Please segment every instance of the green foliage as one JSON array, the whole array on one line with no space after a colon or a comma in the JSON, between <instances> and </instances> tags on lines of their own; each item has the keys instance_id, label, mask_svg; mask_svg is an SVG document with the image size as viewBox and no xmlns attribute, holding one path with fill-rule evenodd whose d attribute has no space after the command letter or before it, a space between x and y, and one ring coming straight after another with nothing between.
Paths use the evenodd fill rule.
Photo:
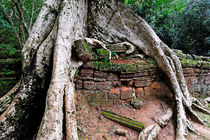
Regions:
<instances>
[{"instance_id":1,"label":"green foliage","mask_svg":"<svg viewBox=\"0 0 210 140\"><path fill-rule=\"evenodd\" d=\"M134 11L148 22L155 31L160 38L168 45L170 46L172 44L173 38L177 29L176 28L174 23L176 22L178 17L183 13L183 7L184 9L186 2L187 4L187 0L125 0L125 4L130 6Z\"/></svg>"},{"instance_id":2,"label":"green foliage","mask_svg":"<svg viewBox=\"0 0 210 140\"><path fill-rule=\"evenodd\" d=\"M184 10L182 17L178 20L177 24L178 30L175 40L172 47L174 48L181 49L186 53L192 53L200 55L210 55L210 9L210 1L208 0L193 1L191 0L187 5L185 9Z\"/></svg>"},{"instance_id":3,"label":"green foliage","mask_svg":"<svg viewBox=\"0 0 210 140\"><path fill-rule=\"evenodd\" d=\"M148 22L152 27L160 38L170 47L183 50L186 53L202 55L210 55L210 35L209 37L210 31L210 1L208 0L125 0L125 4L129 6L138 14Z\"/></svg>"},{"instance_id":4,"label":"green foliage","mask_svg":"<svg viewBox=\"0 0 210 140\"><path fill-rule=\"evenodd\" d=\"M16 15L17 18L20 16L12 1L8 0L0 0L0 43L8 44L9 45L17 49L17 48L19 49L20 48L18 40L16 35L15 34L14 29L15 29L23 41L24 42L27 38L28 34L27 36L26 31L22 32L18 27L18 23L22 22L19 17L19 19L16 19L14 15ZM32 14L32 10L33 0L26 0L22 1L18 1L19 6L21 9L23 13L23 16L24 18L28 28L29 28L32 19L32 24L35 22L36 18L38 15L41 7L44 1L45 0L36 0L34 4L33 17ZM7 16L5 15L3 11L9 16L14 25L14 28L12 25L9 21Z\"/></svg>"},{"instance_id":5,"label":"green foliage","mask_svg":"<svg viewBox=\"0 0 210 140\"><path fill-rule=\"evenodd\" d=\"M0 43L0 59L11 58L20 58L21 56L21 51L16 49L14 44L6 44L2 43L1 45Z\"/></svg>"},{"instance_id":6,"label":"green foliage","mask_svg":"<svg viewBox=\"0 0 210 140\"><path fill-rule=\"evenodd\" d=\"M105 62L109 57L109 52L107 50L103 49L98 49L96 50L99 57L100 56L102 58L106 59Z\"/></svg>"}]
</instances>

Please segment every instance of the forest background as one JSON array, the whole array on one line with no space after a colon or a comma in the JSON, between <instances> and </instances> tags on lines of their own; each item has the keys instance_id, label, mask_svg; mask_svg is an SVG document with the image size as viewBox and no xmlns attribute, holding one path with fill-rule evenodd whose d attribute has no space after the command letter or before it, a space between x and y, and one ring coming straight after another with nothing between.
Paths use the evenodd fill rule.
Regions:
<instances>
[{"instance_id":1,"label":"forest background","mask_svg":"<svg viewBox=\"0 0 210 140\"><path fill-rule=\"evenodd\" d=\"M210 0L125 0L125 4L129 6L150 24L160 38L171 48L180 49L185 53L201 55L205 55L209 56L210 54ZM38 15L44 0L0 0L0 49L8 49L11 55L16 53L16 50L20 50L24 43L27 38L31 28Z\"/></svg>"}]
</instances>

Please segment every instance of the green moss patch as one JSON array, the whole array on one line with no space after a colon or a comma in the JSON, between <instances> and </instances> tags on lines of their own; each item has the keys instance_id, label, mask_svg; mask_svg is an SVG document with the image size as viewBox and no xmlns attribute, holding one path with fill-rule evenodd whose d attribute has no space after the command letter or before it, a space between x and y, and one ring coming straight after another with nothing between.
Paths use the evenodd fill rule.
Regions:
<instances>
[{"instance_id":1,"label":"green moss patch","mask_svg":"<svg viewBox=\"0 0 210 140\"><path fill-rule=\"evenodd\" d=\"M210 62L197 60L189 59L182 59L180 60L183 67L190 67L201 68L210 67Z\"/></svg>"},{"instance_id":2,"label":"green moss patch","mask_svg":"<svg viewBox=\"0 0 210 140\"><path fill-rule=\"evenodd\" d=\"M134 61L127 64L119 63L105 62L97 61L93 61L86 63L84 67L87 68L94 69L102 71L110 71L121 72L132 73L139 72L144 70L148 70L152 69L157 68L157 66L156 62L152 59L147 59L149 60L139 61Z\"/></svg>"},{"instance_id":3,"label":"green moss patch","mask_svg":"<svg viewBox=\"0 0 210 140\"><path fill-rule=\"evenodd\" d=\"M96 52L97 50L97 55L101 58L109 58L109 52L107 50L103 49L97 49Z\"/></svg>"},{"instance_id":4,"label":"green moss patch","mask_svg":"<svg viewBox=\"0 0 210 140\"><path fill-rule=\"evenodd\" d=\"M202 60L202 56L194 56L196 57L196 61L195 58L194 60L192 56L188 54L184 54L181 50L177 50L175 49L173 50L179 58L183 67L188 67L203 68L210 67L210 59L205 60L207 61Z\"/></svg>"}]
</instances>

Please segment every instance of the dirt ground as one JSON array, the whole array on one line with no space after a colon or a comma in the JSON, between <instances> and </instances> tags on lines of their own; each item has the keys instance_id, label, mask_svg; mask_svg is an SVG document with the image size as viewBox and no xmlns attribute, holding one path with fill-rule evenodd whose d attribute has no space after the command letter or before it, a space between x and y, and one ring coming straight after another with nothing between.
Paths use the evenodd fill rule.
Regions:
<instances>
[{"instance_id":1,"label":"dirt ground","mask_svg":"<svg viewBox=\"0 0 210 140\"><path fill-rule=\"evenodd\" d=\"M107 110L125 116L143 123L147 126L155 123L152 118L158 116L163 115L168 106L167 101L157 97L150 97L144 100L144 104L141 109L135 109L128 104L123 104L115 105L107 107L90 107L84 100L80 100L77 106L77 120L79 128L78 132L81 140L137 140L139 132L133 130L101 116L102 110ZM189 133L187 139L190 140L201 140L210 139L210 128L199 125L200 124L192 123L198 130L198 135ZM160 134L159 134L157 139L162 140L173 140L175 137L175 130L174 123L175 118L173 117L170 121L167 126L162 129ZM126 136L120 136L114 133L117 128L119 128L127 131Z\"/></svg>"}]
</instances>

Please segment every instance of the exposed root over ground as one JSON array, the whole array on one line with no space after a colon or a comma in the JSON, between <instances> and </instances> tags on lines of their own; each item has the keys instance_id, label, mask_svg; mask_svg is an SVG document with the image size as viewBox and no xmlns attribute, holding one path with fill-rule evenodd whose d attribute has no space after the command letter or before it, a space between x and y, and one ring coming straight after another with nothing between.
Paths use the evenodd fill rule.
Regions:
<instances>
[{"instance_id":1,"label":"exposed root over ground","mask_svg":"<svg viewBox=\"0 0 210 140\"><path fill-rule=\"evenodd\" d=\"M141 109L137 110L130 106L130 107L126 104L122 104L105 107L101 106L99 111L97 106L97 108L90 107L86 102L84 98L84 100L79 99L77 107L77 120L79 137L82 139L103 139L103 136L107 136L110 140L119 140L119 138L122 140L137 140L138 136L139 136L139 132L117 123L106 118L100 117L102 109L111 111L116 113L136 120L145 123L146 127L157 123L152 119L157 116L161 116L165 114L165 112L161 104L166 102L154 96L151 96L143 101L145 102ZM168 121L167 126L162 127L160 133L158 133L157 138L161 140L171 140L175 139L176 130L175 121L175 116ZM187 139L192 140L202 140L210 135L210 128L201 125L190 121L196 130L197 134L193 133L188 133ZM117 128L127 131L126 136L121 136L116 134L115 131ZM170 105L166 103L166 110Z\"/></svg>"}]
</instances>

